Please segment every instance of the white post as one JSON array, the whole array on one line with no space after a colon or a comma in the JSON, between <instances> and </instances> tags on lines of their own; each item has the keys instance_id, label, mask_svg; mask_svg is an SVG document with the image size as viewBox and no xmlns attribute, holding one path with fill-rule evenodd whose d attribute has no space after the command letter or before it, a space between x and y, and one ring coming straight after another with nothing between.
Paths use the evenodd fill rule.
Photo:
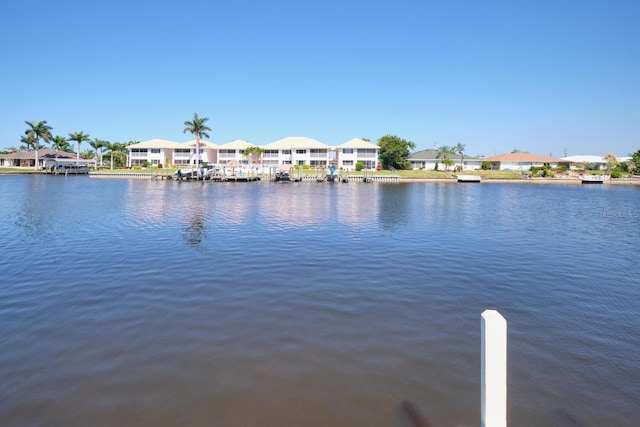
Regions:
<instances>
[{"instance_id":1,"label":"white post","mask_svg":"<svg viewBox=\"0 0 640 427\"><path fill-rule=\"evenodd\" d=\"M481 427L507 427L507 384L506 380L507 354L507 323L503 316L495 310L485 310L481 316Z\"/></svg>"}]
</instances>

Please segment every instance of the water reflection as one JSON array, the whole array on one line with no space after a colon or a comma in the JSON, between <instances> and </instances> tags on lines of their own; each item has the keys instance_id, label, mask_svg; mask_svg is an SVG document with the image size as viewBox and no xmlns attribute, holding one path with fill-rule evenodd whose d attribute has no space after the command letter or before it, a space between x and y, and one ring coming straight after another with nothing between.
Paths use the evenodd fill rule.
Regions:
<instances>
[{"instance_id":1,"label":"water reflection","mask_svg":"<svg viewBox=\"0 0 640 427\"><path fill-rule=\"evenodd\" d=\"M190 222L184 230L183 237L187 244L194 246L198 245L202 243L203 239L206 235L206 222L204 214L201 210L202 209L198 209L189 215Z\"/></svg>"},{"instance_id":2,"label":"water reflection","mask_svg":"<svg viewBox=\"0 0 640 427\"><path fill-rule=\"evenodd\" d=\"M413 188L413 184L399 184L397 185L379 185L380 191L378 210L378 220L381 228L388 230L392 230L408 222L408 216L411 212L408 205Z\"/></svg>"}]
</instances>

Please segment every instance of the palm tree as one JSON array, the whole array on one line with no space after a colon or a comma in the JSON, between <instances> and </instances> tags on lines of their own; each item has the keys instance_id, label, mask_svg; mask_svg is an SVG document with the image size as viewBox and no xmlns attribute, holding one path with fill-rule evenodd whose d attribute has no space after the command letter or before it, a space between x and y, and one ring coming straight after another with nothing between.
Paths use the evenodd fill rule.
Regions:
<instances>
[{"instance_id":1,"label":"palm tree","mask_svg":"<svg viewBox=\"0 0 640 427\"><path fill-rule=\"evenodd\" d=\"M79 164L80 154L80 148L81 142L90 141L89 134L84 134L82 131L80 132L69 133L69 138L67 138L71 141L76 141L77 143L77 164Z\"/></svg>"},{"instance_id":2,"label":"palm tree","mask_svg":"<svg viewBox=\"0 0 640 427\"><path fill-rule=\"evenodd\" d=\"M98 161L99 159L100 160L100 164L102 164L102 150L105 146L105 143L108 143L108 141L100 140L96 138L92 141L89 141L89 144L94 148L96 156L95 161L96 159L96 170L98 165ZM98 154L101 157L98 159Z\"/></svg>"},{"instance_id":3,"label":"palm tree","mask_svg":"<svg viewBox=\"0 0 640 427\"><path fill-rule=\"evenodd\" d=\"M67 139L61 136L58 135L53 138L52 143L52 147L57 150L56 151L56 158L58 154L58 151L67 151L69 148L69 144Z\"/></svg>"},{"instance_id":4,"label":"palm tree","mask_svg":"<svg viewBox=\"0 0 640 427\"><path fill-rule=\"evenodd\" d=\"M39 170L39 154L38 150L40 145L39 144L41 139L46 143L50 142L52 138L51 130L54 129L50 126L48 126L46 121L42 121L38 122L34 121L24 121L29 127L24 133L33 141L35 141L35 170Z\"/></svg>"},{"instance_id":5,"label":"palm tree","mask_svg":"<svg viewBox=\"0 0 640 427\"><path fill-rule=\"evenodd\" d=\"M188 132L195 135L196 143L196 164L198 168L200 165L200 141L202 136L209 138L207 132L212 130L204 124L210 119L204 117L200 118L197 113L194 113L193 121L185 121L184 123L186 127L183 132L184 133Z\"/></svg>"},{"instance_id":6,"label":"palm tree","mask_svg":"<svg viewBox=\"0 0 640 427\"><path fill-rule=\"evenodd\" d=\"M114 154L117 152L121 152L123 148L123 144L122 144L118 142L114 142L112 143L108 141L104 141L105 143L104 147L108 150L109 150L108 154L110 155L110 169L113 170L114 168Z\"/></svg>"},{"instance_id":7,"label":"palm tree","mask_svg":"<svg viewBox=\"0 0 640 427\"><path fill-rule=\"evenodd\" d=\"M463 168L463 163L464 155L465 145L458 142L458 143L455 147L455 152L460 155L460 165L461 171Z\"/></svg>"},{"instance_id":8,"label":"palm tree","mask_svg":"<svg viewBox=\"0 0 640 427\"><path fill-rule=\"evenodd\" d=\"M27 152L31 150L31 146L35 146L36 142L33 138L33 137L28 135L24 135L20 137L20 142L25 145L20 145L20 151L27 151Z\"/></svg>"},{"instance_id":9,"label":"palm tree","mask_svg":"<svg viewBox=\"0 0 640 427\"><path fill-rule=\"evenodd\" d=\"M445 146L438 147L438 152L435 158L439 158L443 159L442 162L445 166L445 169L448 170L448 167L452 164L452 160L449 159L449 156L455 154L455 147Z\"/></svg>"},{"instance_id":10,"label":"palm tree","mask_svg":"<svg viewBox=\"0 0 640 427\"><path fill-rule=\"evenodd\" d=\"M243 152L243 157L250 157L250 161L252 165L255 161L259 162L263 155L265 151L262 147L253 146L246 148Z\"/></svg>"}]
</instances>

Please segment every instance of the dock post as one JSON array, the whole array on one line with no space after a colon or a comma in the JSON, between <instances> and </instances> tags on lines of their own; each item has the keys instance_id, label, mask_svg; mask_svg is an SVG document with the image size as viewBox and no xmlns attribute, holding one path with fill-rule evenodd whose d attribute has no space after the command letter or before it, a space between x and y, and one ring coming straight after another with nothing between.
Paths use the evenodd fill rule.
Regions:
<instances>
[{"instance_id":1,"label":"dock post","mask_svg":"<svg viewBox=\"0 0 640 427\"><path fill-rule=\"evenodd\" d=\"M485 310L481 316L481 427L507 427L507 384L506 380L507 370L507 323L503 316L496 310Z\"/></svg>"}]
</instances>

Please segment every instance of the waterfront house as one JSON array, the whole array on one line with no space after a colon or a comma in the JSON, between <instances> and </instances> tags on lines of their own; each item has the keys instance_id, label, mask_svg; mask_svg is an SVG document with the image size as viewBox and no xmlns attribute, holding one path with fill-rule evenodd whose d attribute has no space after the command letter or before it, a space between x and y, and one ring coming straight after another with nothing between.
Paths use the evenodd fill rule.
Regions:
<instances>
[{"instance_id":1,"label":"waterfront house","mask_svg":"<svg viewBox=\"0 0 640 427\"><path fill-rule=\"evenodd\" d=\"M373 170L378 166L379 146L363 139L355 138L346 142L331 150L336 153L335 160L338 167L347 170L355 170L356 165L359 161L364 165L364 169ZM330 160L333 164L332 154L329 151Z\"/></svg>"},{"instance_id":2,"label":"waterfront house","mask_svg":"<svg viewBox=\"0 0 640 427\"><path fill-rule=\"evenodd\" d=\"M131 145L127 147L129 153L127 167L140 166L146 163L154 165L170 165L175 164L174 150L186 148L178 142L160 139L153 139Z\"/></svg>"},{"instance_id":3,"label":"waterfront house","mask_svg":"<svg viewBox=\"0 0 640 427\"><path fill-rule=\"evenodd\" d=\"M538 167L542 167L546 166L555 167L562 165L569 167L569 162L563 159L529 153L519 152L514 153L506 153L484 158L483 160L491 163L491 170L504 170L527 171L533 166Z\"/></svg>"},{"instance_id":4,"label":"waterfront house","mask_svg":"<svg viewBox=\"0 0 640 427\"><path fill-rule=\"evenodd\" d=\"M263 158L263 165L267 165L276 166L273 161L275 157L277 160L277 166L288 166L303 165L314 167L326 167L328 164L330 146L312 138L304 137L287 137L262 146L265 151Z\"/></svg>"},{"instance_id":5,"label":"waterfront house","mask_svg":"<svg viewBox=\"0 0 640 427\"><path fill-rule=\"evenodd\" d=\"M379 147L371 142L356 138L348 141L336 147L332 147L315 139L306 137L288 137L260 146L264 151L260 162L263 167L276 168L291 166L304 165L311 167L327 167L331 164L347 170L355 170L357 162L362 162L366 169L375 169L378 163ZM129 167L143 164L175 166L195 165L197 161L196 141L192 140L182 143L160 139L152 139L128 147L129 154L128 163ZM201 162L213 163L222 165L233 164L248 166L250 162L257 163L255 159L251 159L244 156L244 151L248 148L256 145L244 140L238 139L222 145L217 145L208 141L200 140L200 156Z\"/></svg>"},{"instance_id":6,"label":"waterfront house","mask_svg":"<svg viewBox=\"0 0 640 427\"><path fill-rule=\"evenodd\" d=\"M7 154L0 154L0 166L5 167L13 167L34 168L35 164L35 151L28 151L26 152L18 152ZM39 168L44 168L47 160L56 158L76 161L77 157L76 153L47 148L38 149L39 158L38 159ZM91 159L80 159L80 163L87 166L94 166L95 161Z\"/></svg>"},{"instance_id":7,"label":"waterfront house","mask_svg":"<svg viewBox=\"0 0 640 427\"><path fill-rule=\"evenodd\" d=\"M192 165L197 164L197 143L196 138L192 140L188 141L181 144L181 148L174 149L174 162L173 164L182 166L191 164ZM204 140L200 140L200 163L218 163L218 157L219 147L215 144L209 141Z\"/></svg>"},{"instance_id":8,"label":"waterfront house","mask_svg":"<svg viewBox=\"0 0 640 427\"><path fill-rule=\"evenodd\" d=\"M571 155L573 156L564 157L562 160L569 162L571 169L589 169L593 170L606 169L608 163L607 159L603 156L593 155ZM619 162L627 162L632 158L627 156L619 156L621 157L616 157Z\"/></svg>"},{"instance_id":9,"label":"waterfront house","mask_svg":"<svg viewBox=\"0 0 640 427\"><path fill-rule=\"evenodd\" d=\"M436 167L436 163L438 166L438 170L445 170L445 166L442 164L443 158L438 158L439 151L435 149L426 149L411 154L409 158L412 170L418 170L422 169L427 170L434 170ZM475 170L480 169L484 158L468 156L464 155L463 159L462 170ZM460 165L460 154L450 154L449 158L454 161L454 165L449 168L451 170Z\"/></svg>"},{"instance_id":10,"label":"waterfront house","mask_svg":"<svg viewBox=\"0 0 640 427\"><path fill-rule=\"evenodd\" d=\"M231 164L236 164L236 162L241 165L249 165L249 159L244 156L244 150L254 145L244 140L238 139L218 146L217 159L217 163L222 165Z\"/></svg>"}]
</instances>

